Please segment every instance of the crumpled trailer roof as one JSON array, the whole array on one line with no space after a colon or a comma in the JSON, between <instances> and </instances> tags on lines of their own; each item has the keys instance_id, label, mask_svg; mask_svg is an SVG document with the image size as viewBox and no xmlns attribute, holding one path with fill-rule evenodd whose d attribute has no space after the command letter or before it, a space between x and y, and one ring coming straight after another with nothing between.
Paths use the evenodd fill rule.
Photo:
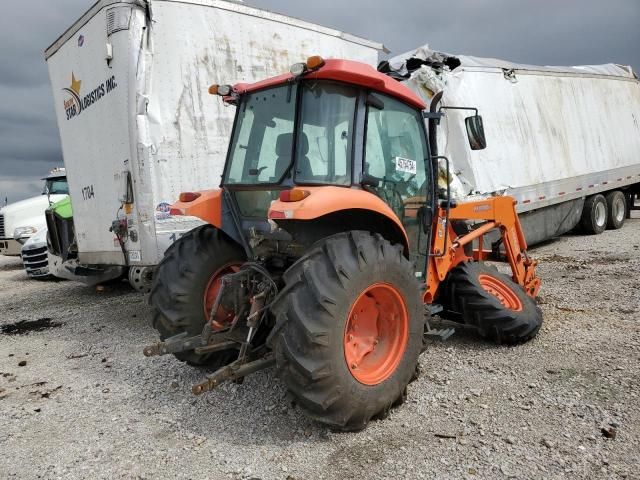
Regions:
<instances>
[{"instance_id":1,"label":"crumpled trailer roof","mask_svg":"<svg viewBox=\"0 0 640 480\"><path fill-rule=\"evenodd\" d=\"M542 66L517 63L505 60L464 55L453 54L431 50L427 44L415 50L398 55L387 61L391 67L402 74L410 74L411 67L406 64L411 59L418 59L427 62L453 62L458 64L457 69L490 69L513 70L536 73L548 73L556 75L567 74L583 76L584 75L597 75L619 77L634 79L638 79L631 66L622 65L611 63L599 65L565 66ZM419 62L414 62L415 66Z\"/></svg>"},{"instance_id":2,"label":"crumpled trailer roof","mask_svg":"<svg viewBox=\"0 0 640 480\"><path fill-rule=\"evenodd\" d=\"M434 97L438 103L436 110L443 106L477 107L483 117L487 143L486 150L471 151L467 142L464 120L472 112L445 110L438 136L439 153L450 157L453 174L452 190L459 199L480 195L509 194L519 202L518 211L523 212L557 204L640 182L640 82L631 67L614 64L583 66L534 66L493 59L436 52L426 45L379 64L379 69L402 81L430 106Z\"/></svg>"}]
</instances>

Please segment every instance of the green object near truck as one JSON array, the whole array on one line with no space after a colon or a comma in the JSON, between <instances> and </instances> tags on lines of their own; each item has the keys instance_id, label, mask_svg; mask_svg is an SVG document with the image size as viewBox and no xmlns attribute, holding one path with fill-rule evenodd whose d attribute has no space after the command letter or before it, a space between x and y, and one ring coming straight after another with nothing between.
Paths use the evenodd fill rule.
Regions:
<instances>
[{"instance_id":1,"label":"green object near truck","mask_svg":"<svg viewBox=\"0 0 640 480\"><path fill-rule=\"evenodd\" d=\"M67 197L52 204L47 210L50 210L56 215L63 219L68 220L72 218L73 214L71 199L68 195Z\"/></svg>"}]
</instances>

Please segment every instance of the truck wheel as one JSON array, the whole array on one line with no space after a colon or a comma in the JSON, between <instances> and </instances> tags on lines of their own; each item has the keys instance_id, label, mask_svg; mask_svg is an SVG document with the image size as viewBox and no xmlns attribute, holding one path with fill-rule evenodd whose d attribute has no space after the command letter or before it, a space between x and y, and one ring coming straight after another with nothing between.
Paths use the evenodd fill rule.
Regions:
<instances>
[{"instance_id":1,"label":"truck wheel","mask_svg":"<svg viewBox=\"0 0 640 480\"><path fill-rule=\"evenodd\" d=\"M580 222L581 227L584 232L590 234L600 234L607 228L607 203L605 197L600 194L596 194L587 198L585 201Z\"/></svg>"},{"instance_id":2,"label":"truck wheel","mask_svg":"<svg viewBox=\"0 0 640 480\"><path fill-rule=\"evenodd\" d=\"M128 280L131 286L137 291L144 294L150 293L153 283L154 267L146 266L130 266L128 272Z\"/></svg>"},{"instance_id":3,"label":"truck wheel","mask_svg":"<svg viewBox=\"0 0 640 480\"><path fill-rule=\"evenodd\" d=\"M522 287L493 267L480 262L467 262L453 269L445 288L445 299L446 307L455 313L455 317L468 325L475 327L482 337L501 344L511 345L525 342L535 337L542 324L542 313L534 299L527 295Z\"/></svg>"},{"instance_id":4,"label":"truck wheel","mask_svg":"<svg viewBox=\"0 0 640 480\"><path fill-rule=\"evenodd\" d=\"M180 238L169 247L155 272L149 302L153 309L152 325L159 332L161 340L185 332L190 336L199 335L210 316L210 312L221 284L221 277L238 269L245 260L244 250L218 229L210 225L203 225L192 230ZM221 352L204 355L198 355L191 351L174 354L177 358L192 365L206 365L213 368L217 368L228 363L237 356L237 352ZM221 306L216 320L222 328L234 315L230 312L224 312Z\"/></svg>"},{"instance_id":5,"label":"truck wheel","mask_svg":"<svg viewBox=\"0 0 640 480\"><path fill-rule=\"evenodd\" d=\"M332 236L318 243L303 257L287 270L284 276L285 286L275 302L273 309L277 322L268 342L276 352L277 371L296 401L311 418L341 430L358 430L364 428L372 417L383 417L394 404L401 404L406 387L414 377L423 339L424 315L419 285L415 278L413 265L404 257L401 247L390 243L381 236L359 231L353 231Z\"/></svg>"},{"instance_id":6,"label":"truck wheel","mask_svg":"<svg viewBox=\"0 0 640 480\"><path fill-rule=\"evenodd\" d=\"M620 191L613 191L606 194L607 214L607 228L612 229L618 229L622 227L626 218L627 209L625 195Z\"/></svg>"}]
</instances>

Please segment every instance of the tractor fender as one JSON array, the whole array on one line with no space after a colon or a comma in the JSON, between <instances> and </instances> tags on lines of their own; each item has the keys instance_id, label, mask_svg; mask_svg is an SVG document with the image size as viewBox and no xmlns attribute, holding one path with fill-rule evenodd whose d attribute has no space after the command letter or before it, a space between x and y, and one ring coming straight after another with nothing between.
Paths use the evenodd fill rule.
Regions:
<instances>
[{"instance_id":1,"label":"tractor fender","mask_svg":"<svg viewBox=\"0 0 640 480\"><path fill-rule=\"evenodd\" d=\"M231 216L229 206L225 206L226 199L222 189L217 189L213 190L207 190L181 193L179 197L185 200L178 200L170 206L170 214L197 217L215 227L222 232L239 245L244 247L248 256L250 251L246 250L246 245Z\"/></svg>"},{"instance_id":2,"label":"tractor fender","mask_svg":"<svg viewBox=\"0 0 640 480\"><path fill-rule=\"evenodd\" d=\"M312 187L300 187L293 189L309 192L303 200L286 202L279 200L273 201L268 212L268 218L276 222L286 229L286 224L306 224L310 226L314 221L322 223L328 228L327 234L333 234L349 230L367 230L373 233L379 233L393 242L402 244L407 255L409 243L407 234L401 222L391 208L382 200L374 194L364 190L332 186Z\"/></svg>"},{"instance_id":3,"label":"tractor fender","mask_svg":"<svg viewBox=\"0 0 640 480\"><path fill-rule=\"evenodd\" d=\"M173 215L181 215L197 217L210 224L222 230L222 190L217 189L215 190L206 190L188 193L198 197L190 201L176 201L170 207L170 213Z\"/></svg>"}]
</instances>

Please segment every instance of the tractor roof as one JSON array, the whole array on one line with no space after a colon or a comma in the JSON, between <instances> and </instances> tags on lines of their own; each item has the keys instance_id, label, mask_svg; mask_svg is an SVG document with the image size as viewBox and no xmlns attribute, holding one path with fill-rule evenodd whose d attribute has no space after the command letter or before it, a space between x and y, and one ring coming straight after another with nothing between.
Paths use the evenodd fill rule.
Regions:
<instances>
[{"instance_id":1,"label":"tractor roof","mask_svg":"<svg viewBox=\"0 0 640 480\"><path fill-rule=\"evenodd\" d=\"M305 74L304 79L314 79L333 80L368 88L394 97L419 109L425 109L426 105L418 96L402 84L390 77L379 72L369 65L356 61L336 59L327 59L322 67L317 70ZM294 78L291 73L288 73L269 78L253 83L237 83L234 88L236 92L243 94L282 84Z\"/></svg>"}]
</instances>

